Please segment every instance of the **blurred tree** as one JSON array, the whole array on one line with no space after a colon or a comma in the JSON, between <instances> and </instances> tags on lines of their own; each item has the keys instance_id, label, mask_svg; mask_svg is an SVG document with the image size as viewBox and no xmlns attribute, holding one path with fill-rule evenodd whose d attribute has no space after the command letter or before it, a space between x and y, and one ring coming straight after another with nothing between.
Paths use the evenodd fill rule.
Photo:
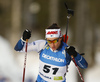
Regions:
<instances>
[{"instance_id":1,"label":"blurred tree","mask_svg":"<svg viewBox=\"0 0 100 82\"><path fill-rule=\"evenodd\" d=\"M100 37L97 36L100 35L100 33L99 35L100 31L98 34L97 31L98 30L100 29L100 23L99 25L100 21L100 14L99 16L100 12L99 9L98 11L100 1L98 0L95 1L93 0L90 2L91 9L90 7L90 15L91 27L92 37L91 35L92 38L91 43L92 41L91 48L91 61L90 66L93 66L95 64L95 60L96 50L98 47L100 48L98 44L100 44L100 40L99 42Z\"/></svg>"},{"instance_id":2,"label":"blurred tree","mask_svg":"<svg viewBox=\"0 0 100 82\"><path fill-rule=\"evenodd\" d=\"M50 0L49 7L49 24L51 25L53 23L58 23L58 14L59 6L58 8L59 2L59 0ZM54 11L55 11L55 12L54 13Z\"/></svg>"},{"instance_id":3,"label":"blurred tree","mask_svg":"<svg viewBox=\"0 0 100 82\"><path fill-rule=\"evenodd\" d=\"M34 0L22 0L22 15L21 13L22 17L22 28L24 29L28 28L26 29L32 29L33 28L34 29L36 25L35 26L36 21L36 17L32 12L31 14L30 7Z\"/></svg>"},{"instance_id":4,"label":"blurred tree","mask_svg":"<svg viewBox=\"0 0 100 82\"><path fill-rule=\"evenodd\" d=\"M1 35L6 38L8 37L8 31L10 30L10 26L11 14L11 2L10 4L11 0L0 0L0 35Z\"/></svg>"},{"instance_id":5,"label":"blurred tree","mask_svg":"<svg viewBox=\"0 0 100 82\"><path fill-rule=\"evenodd\" d=\"M16 41L18 41L18 38L20 35L21 21L21 0L12 0L11 4L12 2L11 15L11 32L10 30L11 34L10 32L11 36L10 34L10 40L12 44L13 48L15 45Z\"/></svg>"},{"instance_id":6,"label":"blurred tree","mask_svg":"<svg viewBox=\"0 0 100 82\"><path fill-rule=\"evenodd\" d=\"M75 30L76 34L76 39L75 40L76 42L75 43L77 48L80 53L84 52L86 44L85 46L85 32L87 29L89 25L89 21L88 23L89 19L89 0L77 0L76 7L76 32ZM81 80L78 74L78 82L81 82ZM81 70L80 68L80 70L83 76L83 71L85 70ZM84 56L87 57L87 54Z\"/></svg>"},{"instance_id":7,"label":"blurred tree","mask_svg":"<svg viewBox=\"0 0 100 82\"><path fill-rule=\"evenodd\" d=\"M46 1L48 0L36 0L40 5L40 13L37 14L37 27L36 28L38 29L38 33L39 31L44 34L40 35L43 37L44 37L45 31L44 29L47 28L47 27L49 23L49 6L50 0Z\"/></svg>"}]
</instances>

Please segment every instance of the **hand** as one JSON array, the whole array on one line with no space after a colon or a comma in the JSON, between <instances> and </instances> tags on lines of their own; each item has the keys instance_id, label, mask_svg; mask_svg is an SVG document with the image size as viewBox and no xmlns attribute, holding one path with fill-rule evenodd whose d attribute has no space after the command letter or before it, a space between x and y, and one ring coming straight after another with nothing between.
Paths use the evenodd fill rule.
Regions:
<instances>
[{"instance_id":1,"label":"hand","mask_svg":"<svg viewBox=\"0 0 100 82\"><path fill-rule=\"evenodd\" d=\"M77 52L76 52L74 47L72 46L68 46L70 47L66 47L66 49L65 49L70 56L72 55L72 56L76 57L77 56Z\"/></svg>"},{"instance_id":2,"label":"hand","mask_svg":"<svg viewBox=\"0 0 100 82\"><path fill-rule=\"evenodd\" d=\"M27 29L25 29L22 36L23 40L27 41L25 40L28 39L31 37L31 31L30 31Z\"/></svg>"}]
</instances>

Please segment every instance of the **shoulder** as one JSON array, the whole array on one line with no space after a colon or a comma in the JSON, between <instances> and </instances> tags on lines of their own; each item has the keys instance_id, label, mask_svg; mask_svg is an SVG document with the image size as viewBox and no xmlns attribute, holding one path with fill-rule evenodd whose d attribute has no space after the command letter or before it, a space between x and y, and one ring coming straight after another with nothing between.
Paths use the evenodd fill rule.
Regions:
<instances>
[{"instance_id":1,"label":"shoulder","mask_svg":"<svg viewBox=\"0 0 100 82\"><path fill-rule=\"evenodd\" d=\"M69 46L64 42L62 40L62 46L67 47Z\"/></svg>"},{"instance_id":2,"label":"shoulder","mask_svg":"<svg viewBox=\"0 0 100 82\"><path fill-rule=\"evenodd\" d=\"M46 40L37 40L32 43L35 45L37 45L37 47L39 50L39 51L44 48L44 47L47 43Z\"/></svg>"},{"instance_id":3,"label":"shoulder","mask_svg":"<svg viewBox=\"0 0 100 82\"><path fill-rule=\"evenodd\" d=\"M34 41L36 43L46 43L46 40L41 40L43 39Z\"/></svg>"},{"instance_id":4,"label":"shoulder","mask_svg":"<svg viewBox=\"0 0 100 82\"><path fill-rule=\"evenodd\" d=\"M37 40L32 43L35 45L42 46L46 45L46 40Z\"/></svg>"}]
</instances>

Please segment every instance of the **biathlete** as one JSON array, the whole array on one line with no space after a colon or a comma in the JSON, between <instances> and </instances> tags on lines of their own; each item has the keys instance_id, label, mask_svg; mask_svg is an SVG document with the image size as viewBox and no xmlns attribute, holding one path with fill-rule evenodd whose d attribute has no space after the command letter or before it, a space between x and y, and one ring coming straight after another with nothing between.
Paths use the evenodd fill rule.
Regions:
<instances>
[{"instance_id":1,"label":"biathlete","mask_svg":"<svg viewBox=\"0 0 100 82\"><path fill-rule=\"evenodd\" d=\"M60 27L55 23L54 23L46 29L45 30L45 40L38 40L31 43L28 43L28 47L27 51L37 51L35 52L39 53L39 71L38 76L36 82L66 82L66 74L68 67L68 66L70 63L72 59L71 60L71 56L74 56L76 63L79 67L84 69L88 67L88 64L84 58L77 52L73 46L68 46L64 41L63 43L63 38L62 36ZM22 37L17 43L14 49L17 51L23 52L21 51L25 52L25 42L27 38L28 40L31 36L31 32L30 31L26 29L23 33Z\"/></svg>"}]
</instances>

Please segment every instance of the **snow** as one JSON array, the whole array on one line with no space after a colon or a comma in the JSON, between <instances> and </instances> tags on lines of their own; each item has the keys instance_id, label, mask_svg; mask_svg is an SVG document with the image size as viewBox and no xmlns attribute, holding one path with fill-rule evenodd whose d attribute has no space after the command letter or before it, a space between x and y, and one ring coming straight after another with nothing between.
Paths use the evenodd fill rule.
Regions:
<instances>
[{"instance_id":1,"label":"snow","mask_svg":"<svg viewBox=\"0 0 100 82\"><path fill-rule=\"evenodd\" d=\"M27 54L26 67L26 74L25 74L27 78L30 77L35 81L37 77L38 73L39 65L38 67L39 63L39 55L35 52L28 52ZM19 64L23 71L24 61L25 57L25 53L18 53L20 54L16 54L18 55L17 59Z\"/></svg>"},{"instance_id":2,"label":"snow","mask_svg":"<svg viewBox=\"0 0 100 82\"><path fill-rule=\"evenodd\" d=\"M95 58L96 64L91 68L86 71L85 76L85 81L88 82L100 82L100 52L97 52Z\"/></svg>"},{"instance_id":3,"label":"snow","mask_svg":"<svg viewBox=\"0 0 100 82\"><path fill-rule=\"evenodd\" d=\"M85 77L85 81L88 82L100 82L100 66L95 65L95 66L87 71L85 75L87 75Z\"/></svg>"},{"instance_id":4,"label":"snow","mask_svg":"<svg viewBox=\"0 0 100 82\"><path fill-rule=\"evenodd\" d=\"M66 77L66 82L77 82L77 78L76 80L77 76L77 71L75 66L73 62L71 61L70 65L69 66L68 71Z\"/></svg>"},{"instance_id":5,"label":"snow","mask_svg":"<svg viewBox=\"0 0 100 82\"><path fill-rule=\"evenodd\" d=\"M8 41L4 39L4 38L0 36L0 77L6 77L10 79L10 81L8 82L19 82L19 80L21 76L20 72L20 68L18 67L17 63L14 58L11 46Z\"/></svg>"},{"instance_id":6,"label":"snow","mask_svg":"<svg viewBox=\"0 0 100 82\"><path fill-rule=\"evenodd\" d=\"M2 81L1 80L1 78L8 78L6 79L8 80L4 81L3 82L21 82L22 80L23 71L24 61L25 53L22 53L16 52L16 54L14 54L14 50L11 46L9 42L7 40L0 36L0 82L1 82L2 82ZM27 61L26 68L26 75L25 73L26 77L26 82L35 82L36 79L38 74L38 71L39 67L38 69L39 61L39 55L35 52L29 52L27 56L27 60L26 63ZM99 51L96 55L95 59L96 61L96 63L94 67L90 68L87 69L84 76L85 76L85 82L100 82L100 53ZM78 75L76 74L77 72L76 68L73 62L72 61L69 67L68 74L67 72L66 78L67 82L77 82L76 76ZM34 81L29 81L29 80L33 80Z\"/></svg>"}]
</instances>

